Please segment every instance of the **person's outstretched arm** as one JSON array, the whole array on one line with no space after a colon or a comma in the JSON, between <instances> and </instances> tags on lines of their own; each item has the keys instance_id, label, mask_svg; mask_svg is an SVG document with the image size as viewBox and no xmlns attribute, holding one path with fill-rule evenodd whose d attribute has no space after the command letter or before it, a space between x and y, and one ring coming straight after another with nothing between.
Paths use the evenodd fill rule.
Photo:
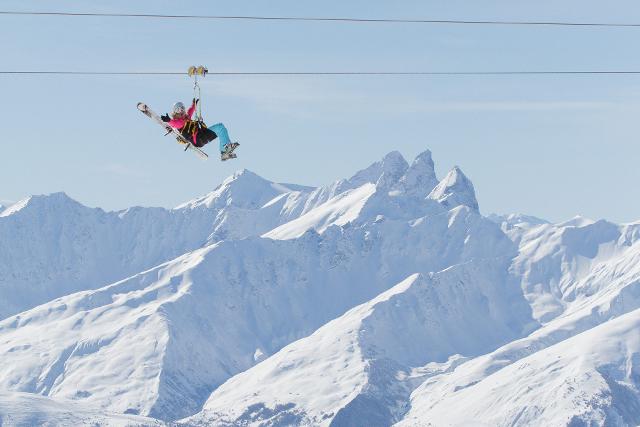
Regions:
<instances>
[{"instance_id":1,"label":"person's outstretched arm","mask_svg":"<svg viewBox=\"0 0 640 427\"><path fill-rule=\"evenodd\" d=\"M192 104L188 110L187 113L188 118L191 119L192 116L195 111L196 107L196 105L199 100L198 100L194 98L192 102Z\"/></svg>"}]
</instances>

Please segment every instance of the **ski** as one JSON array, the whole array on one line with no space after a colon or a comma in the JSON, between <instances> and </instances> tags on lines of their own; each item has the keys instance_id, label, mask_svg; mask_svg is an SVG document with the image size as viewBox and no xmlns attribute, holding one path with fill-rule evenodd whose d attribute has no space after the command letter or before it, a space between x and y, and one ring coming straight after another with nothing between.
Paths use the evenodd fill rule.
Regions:
<instances>
[{"instance_id":1,"label":"ski","mask_svg":"<svg viewBox=\"0 0 640 427\"><path fill-rule=\"evenodd\" d=\"M185 150L186 151L190 149L203 159L208 159L207 153L202 150L194 145L180 134L177 130L168 125L152 110L145 104L140 101L137 105L137 109L163 127L167 131L167 135L171 134L173 136L180 142L186 145Z\"/></svg>"}]
</instances>

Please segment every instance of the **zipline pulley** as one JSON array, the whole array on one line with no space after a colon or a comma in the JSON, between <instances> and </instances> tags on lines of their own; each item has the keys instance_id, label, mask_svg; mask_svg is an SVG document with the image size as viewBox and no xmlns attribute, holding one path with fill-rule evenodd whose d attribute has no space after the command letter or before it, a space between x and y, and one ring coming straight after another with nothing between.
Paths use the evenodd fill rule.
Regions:
<instances>
[{"instance_id":1,"label":"zipline pulley","mask_svg":"<svg viewBox=\"0 0 640 427\"><path fill-rule=\"evenodd\" d=\"M201 111L201 103L202 105L201 96L201 92L200 87L198 81L198 76L202 76L203 79L208 72L207 68L201 65L199 66L190 66L188 69L188 75L194 78L194 99L199 99L200 101L197 105L195 115L195 120L199 122L203 122Z\"/></svg>"}]
</instances>

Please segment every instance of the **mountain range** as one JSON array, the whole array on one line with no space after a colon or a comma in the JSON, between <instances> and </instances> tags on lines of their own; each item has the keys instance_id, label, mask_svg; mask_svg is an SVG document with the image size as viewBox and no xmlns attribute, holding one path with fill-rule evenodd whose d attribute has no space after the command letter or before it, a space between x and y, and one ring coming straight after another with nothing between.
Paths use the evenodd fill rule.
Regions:
<instances>
[{"instance_id":1,"label":"mountain range","mask_svg":"<svg viewBox=\"0 0 640 427\"><path fill-rule=\"evenodd\" d=\"M640 223L620 224L577 217L557 224L523 214L483 215L471 180L456 166L438 180L430 151L425 151L409 163L397 151L349 177L319 188L272 182L246 169L233 174L211 192L172 209L136 207L112 213L86 207L62 193L34 196L0 208L0 386L0 425L281 426L525 426L640 425Z\"/></svg>"}]
</instances>

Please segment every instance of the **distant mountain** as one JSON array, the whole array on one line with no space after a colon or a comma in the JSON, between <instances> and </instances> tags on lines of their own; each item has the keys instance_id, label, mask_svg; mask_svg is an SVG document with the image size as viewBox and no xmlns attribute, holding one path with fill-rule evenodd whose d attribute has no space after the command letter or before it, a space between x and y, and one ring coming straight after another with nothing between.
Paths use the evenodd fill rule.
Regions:
<instances>
[{"instance_id":1,"label":"distant mountain","mask_svg":"<svg viewBox=\"0 0 640 427\"><path fill-rule=\"evenodd\" d=\"M99 288L174 258L186 252L229 237L242 238L266 232L286 220L286 215L280 218L279 205L261 210L262 204L284 193L293 198L306 193L298 191L290 191L287 187L267 181L248 171L241 171L228 179L211 193L174 209L136 207L117 212L108 212L83 206L62 193L30 197L15 204L0 214L0 293L0 319L58 297L82 290ZM300 187L306 192L311 189Z\"/></svg>"},{"instance_id":2,"label":"distant mountain","mask_svg":"<svg viewBox=\"0 0 640 427\"><path fill-rule=\"evenodd\" d=\"M637 318L640 302L640 223L621 225L578 218L557 225L525 214L482 217L473 184L457 166L438 181L430 151L425 151L409 164L397 151L346 179L318 188L274 183L246 170L235 173L210 193L171 209L137 207L113 213L87 208L60 193L30 197L0 211L0 320L0 366L0 397L11 403L0 405L0 420L94 420L97 425L159 425L174 421L181 425L261 426L442 425L537 425L538 416L547 425L634 425L640 418Z\"/></svg>"}]
</instances>

